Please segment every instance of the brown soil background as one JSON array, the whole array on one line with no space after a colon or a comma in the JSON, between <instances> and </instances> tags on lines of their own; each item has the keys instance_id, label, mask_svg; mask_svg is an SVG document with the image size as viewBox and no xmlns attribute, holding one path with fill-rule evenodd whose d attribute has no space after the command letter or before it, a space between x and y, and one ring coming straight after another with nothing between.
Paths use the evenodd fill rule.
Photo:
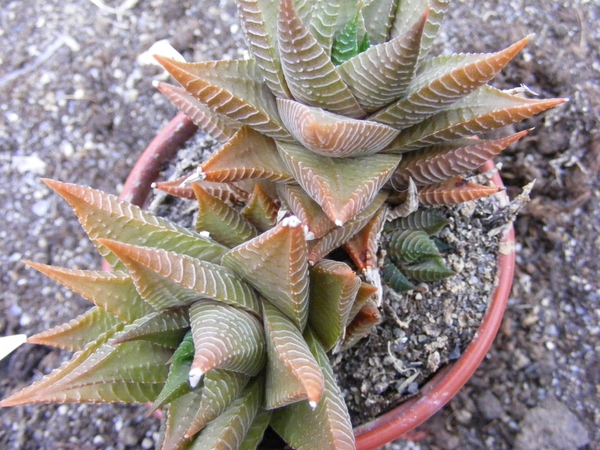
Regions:
<instances>
[{"instance_id":1,"label":"brown soil background","mask_svg":"<svg viewBox=\"0 0 600 450\"><path fill-rule=\"evenodd\" d=\"M600 5L597 0L546 1L530 0L455 0L438 40L438 51L495 51L534 31L536 39L495 81L496 87L513 87L523 83L542 97L569 97L571 102L517 128L536 126L535 131L503 155L503 176L513 197L525 183L537 178L532 202L516 222L519 243L516 279L503 326L495 344L476 375L450 404L419 430L418 441L394 443L390 448L433 449L600 449L600 325L600 283L598 279L600 248L600 141ZM0 232L0 334L34 333L63 322L84 311L89 305L22 265L21 258L82 269L97 268L100 261L68 207L40 182L40 177L72 181L116 193L139 154L155 134L176 112L154 89L150 82L162 72L140 64L136 58L159 39L167 39L189 60L240 56L235 48L243 48L233 3L227 0L132 0L14 1L0 0L0 201L4 218ZM77 405L47 406L0 409L0 449L102 449L153 448L159 421L145 418L144 407ZM0 363L0 397L4 397L54 368L69 355L39 347L25 346Z\"/></svg>"}]
</instances>

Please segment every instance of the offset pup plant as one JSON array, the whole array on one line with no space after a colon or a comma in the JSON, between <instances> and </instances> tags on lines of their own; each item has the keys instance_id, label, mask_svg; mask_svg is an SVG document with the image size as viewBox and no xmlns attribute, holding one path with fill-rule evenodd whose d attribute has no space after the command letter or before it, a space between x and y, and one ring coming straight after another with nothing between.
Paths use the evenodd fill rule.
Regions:
<instances>
[{"instance_id":1,"label":"offset pup plant","mask_svg":"<svg viewBox=\"0 0 600 450\"><path fill-rule=\"evenodd\" d=\"M33 385L0 402L1 406L56 402L148 402L164 411L160 449L255 449L269 425L294 449L353 449L355 445L349 416L327 356L355 344L380 322L381 278L397 291L414 288L413 282L434 281L451 275L430 236L445 225L442 218L418 205L451 205L495 194L499 189L474 184L462 178L527 133L522 132L496 140L477 139L475 135L522 120L562 103L563 99L533 100L486 85L532 38L528 37L496 53L427 57L450 0L374 0L370 1L236 0L251 59L192 63L156 56L182 88L159 83L158 88L207 133L223 145L189 177L156 186L174 195L197 200L199 207L195 231L184 229L115 197L87 187L44 180L72 206L87 234L115 271L81 271L27 263L96 304L91 310L67 323L29 338L27 342L48 345L76 352L71 360ZM325 258L339 246L345 249L353 264ZM380 261L379 248L384 224L387 228L386 257Z\"/></svg>"}]
</instances>

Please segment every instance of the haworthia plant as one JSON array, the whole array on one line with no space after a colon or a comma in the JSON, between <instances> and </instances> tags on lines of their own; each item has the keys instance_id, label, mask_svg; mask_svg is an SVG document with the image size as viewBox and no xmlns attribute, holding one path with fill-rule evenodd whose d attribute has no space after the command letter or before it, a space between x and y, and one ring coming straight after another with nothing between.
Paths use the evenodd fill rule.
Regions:
<instances>
[{"instance_id":1,"label":"haworthia plant","mask_svg":"<svg viewBox=\"0 0 600 450\"><path fill-rule=\"evenodd\" d=\"M69 322L33 336L27 341L77 352L70 361L27 388L0 402L1 406L56 402L148 402L164 411L159 449L256 449L269 425L295 450L351 450L356 446L348 413L327 357L358 343L381 322L382 283L399 292L453 275L433 238L447 223L439 213L420 205L451 205L495 194L499 188L470 182L467 175L529 132L482 140L477 135L525 119L565 101L530 99L486 85L531 39L531 35L495 53L428 57L450 0L324 0L235 0L251 57L244 60L186 63L157 55L157 59L182 87L157 82L157 88L221 146L192 173L176 181L157 183L157 188L199 204L194 230L187 230L110 195L85 187L48 180L47 184L70 203L91 240L115 272L83 271L26 263L94 303L92 309Z\"/></svg>"}]
</instances>

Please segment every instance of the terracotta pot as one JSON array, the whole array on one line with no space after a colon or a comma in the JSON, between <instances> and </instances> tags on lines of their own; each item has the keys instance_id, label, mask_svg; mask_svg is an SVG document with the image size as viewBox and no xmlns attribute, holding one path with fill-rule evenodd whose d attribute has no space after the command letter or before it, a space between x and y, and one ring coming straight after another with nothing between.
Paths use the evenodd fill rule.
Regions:
<instances>
[{"instance_id":1,"label":"terracotta pot","mask_svg":"<svg viewBox=\"0 0 600 450\"><path fill-rule=\"evenodd\" d=\"M514 231L511 225L504 233L501 240L497 272L498 284L492 296L486 313L477 333L460 358L444 367L428 382L423 386L417 395L376 419L362 425L355 429L357 450L374 450L387 443L406 435L432 416L451 400L470 378L482 361L492 344L500 326L513 282L515 260ZM183 114L179 114L161 131L144 152L127 179L121 197L139 206L143 205L163 164L174 157L179 147L192 137L197 128ZM500 177L496 172L491 181L498 186L504 186ZM500 200L503 205L508 203L508 197L501 192ZM492 160L483 165L483 170L489 170L493 168Z\"/></svg>"}]
</instances>

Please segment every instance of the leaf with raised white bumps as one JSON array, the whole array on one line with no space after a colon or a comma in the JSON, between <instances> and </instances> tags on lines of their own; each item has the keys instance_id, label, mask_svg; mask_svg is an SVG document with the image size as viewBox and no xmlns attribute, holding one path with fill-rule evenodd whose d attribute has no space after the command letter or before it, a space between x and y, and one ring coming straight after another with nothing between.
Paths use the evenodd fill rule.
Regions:
<instances>
[{"instance_id":1,"label":"leaf with raised white bumps","mask_svg":"<svg viewBox=\"0 0 600 450\"><path fill-rule=\"evenodd\" d=\"M69 202L83 227L102 255L113 267L119 263L119 259L98 243L98 239L111 239L130 244L165 249L211 262L218 262L223 254L229 249L211 240L145 211L138 207L109 194L87 187L45 179L43 181Z\"/></svg>"},{"instance_id":2,"label":"leaf with raised white bumps","mask_svg":"<svg viewBox=\"0 0 600 450\"><path fill-rule=\"evenodd\" d=\"M298 145L278 143L280 154L297 181L304 189L322 208L329 218L339 227L354 217L370 204L391 175L399 162L398 155L379 154L356 158L330 158L316 154Z\"/></svg>"},{"instance_id":3,"label":"leaf with raised white bumps","mask_svg":"<svg viewBox=\"0 0 600 450\"><path fill-rule=\"evenodd\" d=\"M260 309L256 295L249 286L235 274L224 267L172 252L145 247L133 246L115 241L101 240L103 244L119 257L128 269L140 295L157 310L161 310L190 304L194 301L203 298L209 298L257 313Z\"/></svg>"},{"instance_id":4,"label":"leaf with raised white bumps","mask_svg":"<svg viewBox=\"0 0 600 450\"><path fill-rule=\"evenodd\" d=\"M272 409L303 400L315 405L319 402L324 388L324 379L318 364L311 353L300 331L287 317L268 301L263 301L263 316L268 354L266 376L265 408Z\"/></svg>"},{"instance_id":5,"label":"leaf with raised white bumps","mask_svg":"<svg viewBox=\"0 0 600 450\"><path fill-rule=\"evenodd\" d=\"M264 365L266 352L264 333L261 322L253 315L238 308L210 300L201 300L192 305L189 312L195 348L195 354L189 376L192 387L196 386L202 377L208 372L215 369L224 369L252 376L257 375Z\"/></svg>"},{"instance_id":6,"label":"leaf with raised white bumps","mask_svg":"<svg viewBox=\"0 0 600 450\"><path fill-rule=\"evenodd\" d=\"M307 248L303 228L300 221L297 217L293 216L284 219L274 228L243 244L233 249L223 257L222 264L238 274L289 317L299 330L303 330L306 323L308 312L308 267Z\"/></svg>"},{"instance_id":7,"label":"leaf with raised white bumps","mask_svg":"<svg viewBox=\"0 0 600 450\"><path fill-rule=\"evenodd\" d=\"M290 91L296 100L309 105L319 107L335 113L355 118L365 117L365 114L348 88L336 71L327 53L302 22L295 11L292 0L281 0L278 26L279 46L283 71Z\"/></svg>"},{"instance_id":8,"label":"leaf with raised white bumps","mask_svg":"<svg viewBox=\"0 0 600 450\"><path fill-rule=\"evenodd\" d=\"M365 23L366 31L373 45L381 44L389 40L391 28L394 21L398 0L381 0L379 1L369 1L362 9L362 14Z\"/></svg>"},{"instance_id":9,"label":"leaf with raised white bumps","mask_svg":"<svg viewBox=\"0 0 600 450\"><path fill-rule=\"evenodd\" d=\"M371 121L352 119L329 112L319 108L307 106L291 100L278 99L277 103L282 120L290 133L307 148L321 155L332 157L353 157L369 155L380 151L384 148L398 135L398 131L388 126Z\"/></svg>"},{"instance_id":10,"label":"leaf with raised white bumps","mask_svg":"<svg viewBox=\"0 0 600 450\"><path fill-rule=\"evenodd\" d=\"M161 438L156 447L159 450L182 450L188 448L191 441L190 437L185 435L190 423L198 407L202 393L202 389L195 389L173 400L164 411Z\"/></svg>"}]
</instances>

